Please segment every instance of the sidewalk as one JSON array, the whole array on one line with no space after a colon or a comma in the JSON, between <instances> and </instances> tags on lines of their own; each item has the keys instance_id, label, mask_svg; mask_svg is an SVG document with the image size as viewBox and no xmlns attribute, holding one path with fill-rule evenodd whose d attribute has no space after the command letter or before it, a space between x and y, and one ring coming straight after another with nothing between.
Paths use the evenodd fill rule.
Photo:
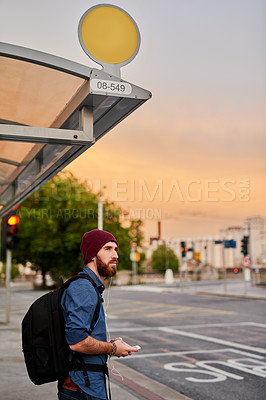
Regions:
<instances>
[{"instance_id":1,"label":"sidewalk","mask_svg":"<svg viewBox=\"0 0 266 400\"><path fill-rule=\"evenodd\" d=\"M168 285L163 283L156 285L142 285L128 286L124 287L125 290L139 291L162 292L171 292L184 293L198 295L216 296L252 300L266 300L266 287L260 286L251 286L250 282L242 280L220 280L218 281L180 282L176 282ZM123 290L123 285L122 287L116 287Z\"/></svg>"},{"instance_id":2,"label":"sidewalk","mask_svg":"<svg viewBox=\"0 0 266 400\"><path fill-rule=\"evenodd\" d=\"M258 286L251 286L250 282L245 281L241 280L242 281L231 281L225 282L223 281L219 284L215 284L203 285L197 288L198 289L194 292L198 295L211 295L215 296L237 298L241 299L260 300L266 300L266 287Z\"/></svg>"},{"instance_id":3,"label":"sidewalk","mask_svg":"<svg viewBox=\"0 0 266 400\"><path fill-rule=\"evenodd\" d=\"M1 398L7 400L57 400L57 384L53 383L37 386L31 383L28 377L21 348L21 321L29 306L29 284L20 285L19 293L13 293L18 289L18 284L12 284L12 290L11 299L17 298L11 302L10 324L5 324L5 315L4 311L5 303L5 288L0 286L0 302L1 306L0 319L0 373L2 382L1 389ZM110 374L112 397L113 400L191 400L186 397L158 382L153 380L118 362L114 358L110 367L117 369L123 376L123 381L118 375ZM40 291L35 296L39 297Z\"/></svg>"},{"instance_id":4,"label":"sidewalk","mask_svg":"<svg viewBox=\"0 0 266 400\"><path fill-rule=\"evenodd\" d=\"M19 293L14 293L18 288L17 284L12 284L12 299L16 298L11 305L10 323L7 326L4 322L5 288L0 287L0 302L1 306L0 321L0 372L2 380L1 393L1 398L8 400L49 400L57 400L57 392L56 383L49 384L38 386L33 385L29 379L27 374L21 349L21 321L29 306L29 293L34 293L29 288L27 284L20 288ZM189 282L184 283L176 282L171 285L159 284L161 285L140 285L121 287L115 287L119 290L135 291L166 292L172 292L189 294L193 295L216 296L223 296L240 299L266 300L266 287L251 286L249 282L245 282L241 280L229 280L225 282L221 281ZM113 400L189 400L189 399L166 386L139 373L131 368L121 364L113 358L112 364L120 373L122 369L123 382L120 377L111 374L111 380L112 396ZM36 296L40 296L40 292Z\"/></svg>"}]
</instances>

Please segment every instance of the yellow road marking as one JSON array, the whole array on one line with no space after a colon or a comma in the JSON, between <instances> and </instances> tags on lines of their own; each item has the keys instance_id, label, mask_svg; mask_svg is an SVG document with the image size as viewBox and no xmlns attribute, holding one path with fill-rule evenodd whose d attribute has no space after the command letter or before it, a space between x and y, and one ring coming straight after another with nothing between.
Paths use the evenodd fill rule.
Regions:
<instances>
[{"instance_id":1,"label":"yellow road marking","mask_svg":"<svg viewBox=\"0 0 266 400\"><path fill-rule=\"evenodd\" d=\"M150 303L138 301L123 302L123 304L117 302L116 304L112 304L112 308L111 315L119 316L119 318L125 318L130 319L138 317L145 318L163 318L170 315L188 315L193 316L216 315L231 315L236 313L231 311L213 309L207 308L170 305Z\"/></svg>"}]
</instances>

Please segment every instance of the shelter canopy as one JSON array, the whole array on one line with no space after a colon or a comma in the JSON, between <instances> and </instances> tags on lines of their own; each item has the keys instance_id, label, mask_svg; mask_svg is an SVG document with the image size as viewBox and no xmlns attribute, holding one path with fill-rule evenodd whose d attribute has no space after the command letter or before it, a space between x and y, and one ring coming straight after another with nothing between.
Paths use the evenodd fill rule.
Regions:
<instances>
[{"instance_id":1,"label":"shelter canopy","mask_svg":"<svg viewBox=\"0 0 266 400\"><path fill-rule=\"evenodd\" d=\"M26 198L91 146L123 119L151 97L150 92L100 70L91 68L56 56L25 48L0 42L0 87L1 91L0 104L0 217Z\"/></svg>"}]
</instances>

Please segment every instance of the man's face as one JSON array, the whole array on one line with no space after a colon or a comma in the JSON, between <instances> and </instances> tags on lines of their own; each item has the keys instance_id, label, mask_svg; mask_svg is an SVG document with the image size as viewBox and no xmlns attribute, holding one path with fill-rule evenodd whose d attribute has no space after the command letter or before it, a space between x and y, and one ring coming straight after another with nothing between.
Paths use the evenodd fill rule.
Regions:
<instances>
[{"instance_id":1,"label":"man's face","mask_svg":"<svg viewBox=\"0 0 266 400\"><path fill-rule=\"evenodd\" d=\"M96 262L98 270L99 275L105 277L111 277L115 275L117 271L118 257L118 256L117 252L118 248L115 242L107 242L101 249L97 254L96 257Z\"/></svg>"}]
</instances>

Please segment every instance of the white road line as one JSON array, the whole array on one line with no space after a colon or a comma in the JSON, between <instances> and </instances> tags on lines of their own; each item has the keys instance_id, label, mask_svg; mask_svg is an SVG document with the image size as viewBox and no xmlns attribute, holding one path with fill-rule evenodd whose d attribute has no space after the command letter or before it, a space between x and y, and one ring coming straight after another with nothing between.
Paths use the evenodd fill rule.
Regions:
<instances>
[{"instance_id":1,"label":"white road line","mask_svg":"<svg viewBox=\"0 0 266 400\"><path fill-rule=\"evenodd\" d=\"M214 327L233 326L254 326L264 328L266 329L266 324L262 324L253 322L239 322L237 323L225 323L207 324L188 325L183 325L182 328L189 328Z\"/></svg>"},{"instance_id":2,"label":"white road line","mask_svg":"<svg viewBox=\"0 0 266 400\"><path fill-rule=\"evenodd\" d=\"M252 326L256 327L265 328L266 330L266 324L264 324L253 322L240 322L236 323L227 323L207 324L187 325L183 325L182 328L202 328L208 327L239 326ZM110 332L115 332L119 331L124 332L133 332L142 331L159 330L165 327L159 326L156 327L130 327L118 328L120 327L110 329ZM114 315L110 317L108 314L108 318L113 319L114 319ZM176 327L177 326L170 326L172 327L167 327L172 329ZM119 318L118 316L117 319Z\"/></svg>"},{"instance_id":3,"label":"white road line","mask_svg":"<svg viewBox=\"0 0 266 400\"><path fill-rule=\"evenodd\" d=\"M118 327L116 328L112 327L114 328L109 328L109 332L136 332L156 330L160 329L162 327L135 327L137 328L129 327L124 327L126 328Z\"/></svg>"},{"instance_id":4,"label":"white road line","mask_svg":"<svg viewBox=\"0 0 266 400\"><path fill-rule=\"evenodd\" d=\"M231 352L249 357L255 358L256 359L263 360L266 358L265 357L251 353L246 352L239 350L228 348L226 349L205 350L196 350L186 351L172 352L156 353L152 353L144 354L136 353L131 357L127 357L127 360L133 360L137 358L150 358L159 357L170 356L189 355L197 354L204 353L202 354L209 353L220 353ZM122 358L121 361L123 361Z\"/></svg>"},{"instance_id":5,"label":"white road line","mask_svg":"<svg viewBox=\"0 0 266 400\"><path fill-rule=\"evenodd\" d=\"M266 324L257 323L253 322L250 322L246 324L259 327L264 328L266 329Z\"/></svg>"},{"instance_id":6,"label":"white road line","mask_svg":"<svg viewBox=\"0 0 266 400\"><path fill-rule=\"evenodd\" d=\"M266 349L265 349L258 347L250 346L238 343L225 340L217 338L207 336L194 333L188 332L183 331L165 327L163 327L159 329L160 331L170 333L187 337L199 340L202 340L219 344L224 345L229 347L233 347L241 349L255 352L263 354L266 354Z\"/></svg>"}]
</instances>

